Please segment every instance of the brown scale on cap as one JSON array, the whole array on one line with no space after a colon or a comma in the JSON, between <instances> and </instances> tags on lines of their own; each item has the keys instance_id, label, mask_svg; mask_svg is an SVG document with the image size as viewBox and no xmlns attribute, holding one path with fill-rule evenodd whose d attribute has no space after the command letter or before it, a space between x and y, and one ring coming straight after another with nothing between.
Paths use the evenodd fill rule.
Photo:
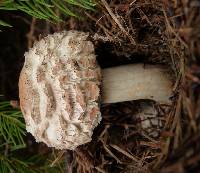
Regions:
<instances>
[{"instance_id":1,"label":"brown scale on cap","mask_svg":"<svg viewBox=\"0 0 200 173\"><path fill-rule=\"evenodd\" d=\"M88 34L86 33L75 31L65 31L61 33L57 33L48 36L36 43L34 45L25 55L25 63L20 75L19 84L20 105L26 122L26 128L36 139L36 141L45 143L49 146L59 149L74 149L78 146L87 142L91 141L93 129L97 126L101 119L100 111L98 106L99 96L99 86L101 79L100 69L96 61L93 44L87 40Z\"/></svg>"}]
</instances>

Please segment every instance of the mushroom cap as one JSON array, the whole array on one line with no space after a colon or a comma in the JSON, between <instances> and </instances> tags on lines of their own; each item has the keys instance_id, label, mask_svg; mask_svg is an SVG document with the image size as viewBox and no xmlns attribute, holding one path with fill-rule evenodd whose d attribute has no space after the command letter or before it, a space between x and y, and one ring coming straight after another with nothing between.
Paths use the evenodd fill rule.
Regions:
<instances>
[{"instance_id":1,"label":"mushroom cap","mask_svg":"<svg viewBox=\"0 0 200 173\"><path fill-rule=\"evenodd\" d=\"M19 82L19 88L20 106L25 119L27 131L31 133L35 138L37 142L44 142L50 147L54 147L58 149L74 149L78 146L91 141L93 130L101 120L101 116L99 108L99 87L101 79L100 69L97 63L92 42L88 40L88 34L83 32L73 31L63 31L63 32L50 35L35 43L33 47L29 51L25 53L25 62L20 75Z\"/></svg>"}]
</instances>

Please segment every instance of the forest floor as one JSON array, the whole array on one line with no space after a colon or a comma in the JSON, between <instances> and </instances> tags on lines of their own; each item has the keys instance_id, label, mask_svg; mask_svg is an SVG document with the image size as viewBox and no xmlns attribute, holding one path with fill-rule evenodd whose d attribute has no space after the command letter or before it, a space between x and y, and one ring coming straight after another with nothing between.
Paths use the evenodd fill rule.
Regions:
<instances>
[{"instance_id":1,"label":"forest floor","mask_svg":"<svg viewBox=\"0 0 200 173\"><path fill-rule=\"evenodd\" d=\"M161 105L150 101L136 101L113 104L101 105L102 118L102 122L95 130L92 141L85 145L79 147L74 151L58 151L58 157L53 161L64 160L67 172L91 173L93 172L108 173L142 173L149 172L171 173L200 172L200 2L197 0L175 0L171 1L165 0L128 0L124 1L112 0L108 1L102 0L96 8L96 12L83 12L84 19L80 20L72 17L66 18L64 23L54 24L28 17L21 13L2 13L2 19L5 19L14 26L11 28L4 28L0 34L0 83L1 91L7 100L18 100L18 82L19 74L24 62L24 52L33 45L33 42L50 33L73 29L82 31L89 32L94 44L98 62L102 68L132 63L138 63L161 64L171 71L174 85L171 99L173 103L172 106ZM28 148L27 152L32 151L34 147L37 148L37 152L51 152L44 144L35 144L32 138L28 137L30 151ZM155 116L149 116L142 112L143 105L151 107ZM148 121L150 125L147 127L142 127L142 121ZM140 117L141 114L147 117L145 120ZM154 125L155 120L158 122Z\"/></svg>"}]
</instances>

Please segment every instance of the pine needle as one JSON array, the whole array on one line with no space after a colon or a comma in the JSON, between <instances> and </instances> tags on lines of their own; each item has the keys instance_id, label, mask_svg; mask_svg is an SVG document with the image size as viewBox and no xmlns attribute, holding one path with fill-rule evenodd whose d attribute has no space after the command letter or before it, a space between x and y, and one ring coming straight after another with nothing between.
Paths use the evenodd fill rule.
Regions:
<instances>
[{"instance_id":1,"label":"pine needle","mask_svg":"<svg viewBox=\"0 0 200 173\"><path fill-rule=\"evenodd\" d=\"M0 10L4 10L9 11L17 10L22 11L33 17L40 19L42 19L53 23L62 21L62 17L57 15L56 16L55 10L59 10L61 14L65 17L66 16L73 16L79 18L81 17L73 11L76 11L75 7L76 8L82 8L86 10L92 10L94 11L95 4L93 0L50 0L52 1L46 0L15 0L17 1L11 0L3 0L1 1L0 2ZM0 21L0 26L12 26L1 20Z\"/></svg>"},{"instance_id":2,"label":"pine needle","mask_svg":"<svg viewBox=\"0 0 200 173\"><path fill-rule=\"evenodd\" d=\"M12 150L13 149L25 147L25 143L23 138L25 135L25 126L22 114L20 110L14 109L11 107L9 102L0 102L0 138L1 136L7 145L8 143Z\"/></svg>"},{"instance_id":3,"label":"pine needle","mask_svg":"<svg viewBox=\"0 0 200 173\"><path fill-rule=\"evenodd\" d=\"M63 171L60 171L61 161L59 161L52 166L54 167L52 167L50 159L50 154L42 155L36 154L30 157L28 153L25 153L27 154L21 156L19 153L23 149L25 149L26 145L24 140L26 135L25 124L22 114L20 110L12 107L8 101L4 101L0 102L0 173L39 173L43 172L54 173L60 173Z\"/></svg>"}]
</instances>

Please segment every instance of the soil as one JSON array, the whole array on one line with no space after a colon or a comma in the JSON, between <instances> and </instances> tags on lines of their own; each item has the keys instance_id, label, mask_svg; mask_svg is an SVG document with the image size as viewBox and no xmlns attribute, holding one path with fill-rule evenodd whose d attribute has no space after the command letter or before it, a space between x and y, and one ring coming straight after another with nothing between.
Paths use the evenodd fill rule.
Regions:
<instances>
[{"instance_id":1,"label":"soil","mask_svg":"<svg viewBox=\"0 0 200 173\"><path fill-rule=\"evenodd\" d=\"M94 43L98 62L102 68L133 63L139 63L161 64L170 70L174 83L171 106L161 105L151 101L136 101L113 104L102 105L101 110L103 119L100 125L95 129L92 142L85 145L81 146L74 151L65 151L61 159L65 160L67 171L84 173L101 172L145 173L154 172L167 173L200 172L200 166L200 91L200 67L199 63L200 51L200 32L199 28L200 16L199 17L200 7L199 2L194 0L190 2L188 1L148 1L143 0L135 1L116 1L112 0L97 6L96 12L83 12L85 17L83 21L70 17L66 18L64 23L58 24L54 24L31 18L22 13L1 13L1 18L14 26L10 28L2 28L0 34L0 71L0 78L1 84L0 92L4 95L6 100L18 100L18 77L23 64L24 58L23 54L32 45L34 41L50 33L57 32L64 29L68 30L73 29L89 32L92 40ZM150 125L147 129L141 126L142 120L140 116L145 104L148 107L152 107L161 125ZM41 144L36 144L32 138L28 137L32 143L28 146L32 149L26 151L32 153L33 148L37 148L37 152L50 152L48 148ZM114 16L110 14L108 8L113 11Z\"/></svg>"}]
</instances>

